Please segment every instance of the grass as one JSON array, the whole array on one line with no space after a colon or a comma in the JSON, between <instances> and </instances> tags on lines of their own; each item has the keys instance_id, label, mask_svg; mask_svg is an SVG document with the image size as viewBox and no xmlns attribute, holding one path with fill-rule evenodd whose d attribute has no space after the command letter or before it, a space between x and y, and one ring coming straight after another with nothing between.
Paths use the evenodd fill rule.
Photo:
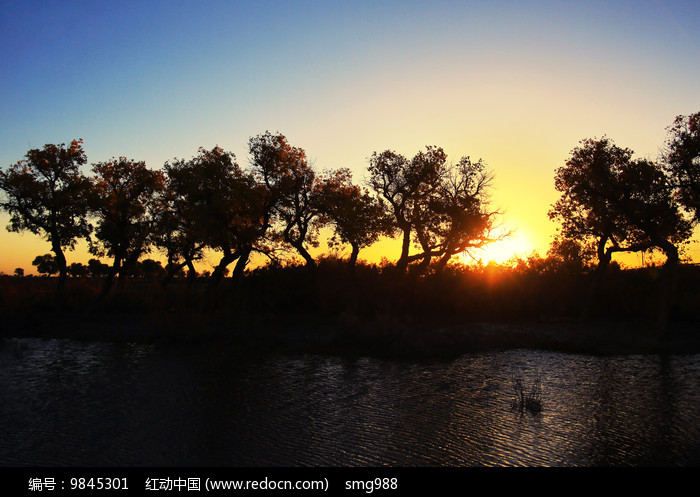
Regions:
<instances>
[{"instance_id":1,"label":"grass","mask_svg":"<svg viewBox=\"0 0 700 497\"><path fill-rule=\"evenodd\" d=\"M515 393L515 398L511 406L512 410L521 412L522 413L526 411L535 414L542 412L542 396L541 379L539 375L536 375L529 390L525 384L522 375L515 373L512 379L513 388Z\"/></svg>"}]
</instances>

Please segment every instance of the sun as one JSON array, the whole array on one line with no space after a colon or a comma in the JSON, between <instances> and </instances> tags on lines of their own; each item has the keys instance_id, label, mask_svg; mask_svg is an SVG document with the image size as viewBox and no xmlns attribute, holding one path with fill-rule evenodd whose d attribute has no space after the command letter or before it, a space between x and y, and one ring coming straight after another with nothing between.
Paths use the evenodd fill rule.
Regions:
<instances>
[{"instance_id":1,"label":"sun","mask_svg":"<svg viewBox=\"0 0 700 497\"><path fill-rule=\"evenodd\" d=\"M478 249L462 255L462 261L468 264L480 260L485 264L492 262L500 264L507 262L510 258L517 257L526 258L534 249L534 245L529 237L523 231L519 230L503 240L488 245L482 249Z\"/></svg>"}]
</instances>

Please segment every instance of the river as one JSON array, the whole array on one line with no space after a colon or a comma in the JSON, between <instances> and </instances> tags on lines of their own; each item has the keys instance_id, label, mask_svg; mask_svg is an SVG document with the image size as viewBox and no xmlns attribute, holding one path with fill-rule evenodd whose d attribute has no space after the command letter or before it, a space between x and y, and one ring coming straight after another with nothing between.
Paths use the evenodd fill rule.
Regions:
<instances>
[{"instance_id":1,"label":"river","mask_svg":"<svg viewBox=\"0 0 700 497\"><path fill-rule=\"evenodd\" d=\"M311 355L244 357L216 344L180 345L93 342L69 340L1 339L0 344L0 460L2 466L538 466L695 466L700 464L700 355L642 355L601 357L532 350L514 350L466 354L453 361L397 362L377 359ZM542 410L537 413L513 408L517 378L527 387L540 386Z\"/></svg>"}]
</instances>

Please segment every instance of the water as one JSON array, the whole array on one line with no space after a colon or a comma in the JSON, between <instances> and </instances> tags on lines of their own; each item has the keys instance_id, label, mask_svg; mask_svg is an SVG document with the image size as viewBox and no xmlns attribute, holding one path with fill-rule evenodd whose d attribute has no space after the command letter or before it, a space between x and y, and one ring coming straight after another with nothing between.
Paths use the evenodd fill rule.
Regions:
<instances>
[{"instance_id":1,"label":"water","mask_svg":"<svg viewBox=\"0 0 700 497\"><path fill-rule=\"evenodd\" d=\"M700 419L698 413L700 381L700 356L631 356L601 357L523 350L468 354L450 362L395 362L366 358L345 358L322 356L243 358L215 345L190 348L159 345L94 343L65 340L5 339L0 344L0 466L557 466L698 465L700 461ZM513 411L513 378L520 376L527 387L540 381L543 411L536 413Z\"/></svg>"}]
</instances>

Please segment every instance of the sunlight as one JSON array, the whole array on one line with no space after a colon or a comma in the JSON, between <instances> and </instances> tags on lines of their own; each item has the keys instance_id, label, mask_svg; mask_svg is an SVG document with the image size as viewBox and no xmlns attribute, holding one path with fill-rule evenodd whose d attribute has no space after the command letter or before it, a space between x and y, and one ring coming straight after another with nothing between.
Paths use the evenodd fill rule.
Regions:
<instances>
[{"instance_id":1,"label":"sunlight","mask_svg":"<svg viewBox=\"0 0 700 497\"><path fill-rule=\"evenodd\" d=\"M534 249L534 246L528 235L521 230L514 231L513 234L509 237L502 241L494 243L482 249L475 250L470 253L464 253L461 257L463 262L467 264L473 263L481 259L485 265L492 261L496 263L503 263L516 256L523 258L527 257Z\"/></svg>"}]
</instances>

